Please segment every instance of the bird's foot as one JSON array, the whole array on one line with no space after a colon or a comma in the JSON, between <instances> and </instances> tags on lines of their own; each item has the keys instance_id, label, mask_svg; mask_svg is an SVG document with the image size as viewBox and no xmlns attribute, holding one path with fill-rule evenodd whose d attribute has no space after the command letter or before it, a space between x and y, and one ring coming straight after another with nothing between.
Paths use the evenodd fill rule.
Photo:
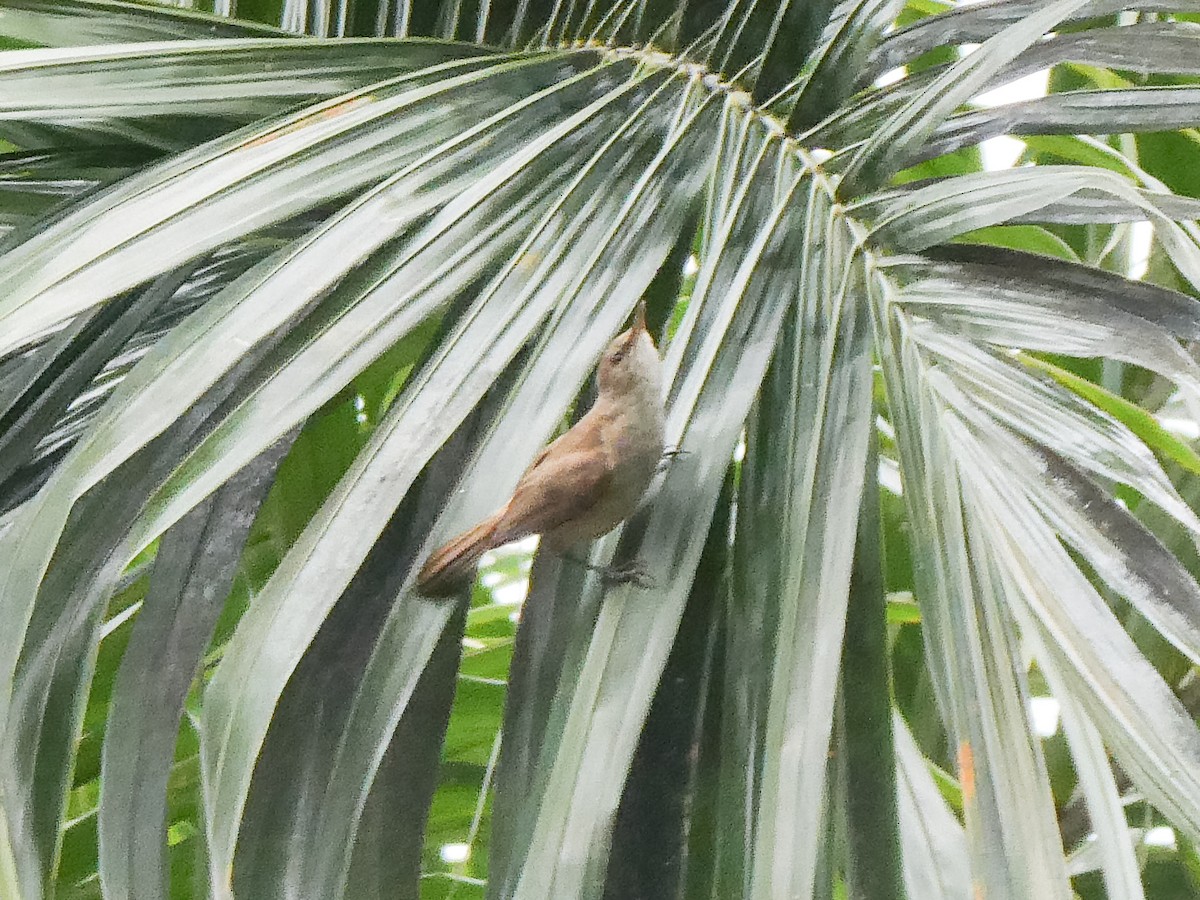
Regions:
<instances>
[{"instance_id":1,"label":"bird's foot","mask_svg":"<svg viewBox=\"0 0 1200 900\"><path fill-rule=\"evenodd\" d=\"M596 564L565 554L562 558L596 573L606 585L610 585L631 583L645 590L653 585L653 581L639 560L633 560L615 565L604 565Z\"/></svg>"},{"instance_id":2,"label":"bird's foot","mask_svg":"<svg viewBox=\"0 0 1200 900\"><path fill-rule=\"evenodd\" d=\"M684 450L676 446L664 448L658 466L659 471L665 471L675 460L681 456L687 455L689 451Z\"/></svg>"},{"instance_id":3,"label":"bird's foot","mask_svg":"<svg viewBox=\"0 0 1200 900\"><path fill-rule=\"evenodd\" d=\"M640 560L635 559L613 566L601 567L600 577L607 584L623 584L630 583L642 589L647 589L653 586L653 581Z\"/></svg>"}]
</instances>

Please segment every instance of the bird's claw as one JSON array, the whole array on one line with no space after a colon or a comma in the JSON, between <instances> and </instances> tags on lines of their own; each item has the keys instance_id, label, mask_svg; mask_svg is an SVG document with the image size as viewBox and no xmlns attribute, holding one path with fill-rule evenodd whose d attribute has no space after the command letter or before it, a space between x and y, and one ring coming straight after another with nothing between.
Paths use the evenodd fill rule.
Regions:
<instances>
[{"instance_id":1,"label":"bird's claw","mask_svg":"<svg viewBox=\"0 0 1200 900\"><path fill-rule=\"evenodd\" d=\"M676 446L663 449L658 466L659 471L664 471L679 457L690 453Z\"/></svg>"},{"instance_id":2,"label":"bird's claw","mask_svg":"<svg viewBox=\"0 0 1200 900\"><path fill-rule=\"evenodd\" d=\"M630 583L642 589L647 589L653 586L653 581L649 574L639 560L633 560L614 566L600 567L600 578L607 584L623 584Z\"/></svg>"},{"instance_id":3,"label":"bird's claw","mask_svg":"<svg viewBox=\"0 0 1200 900\"><path fill-rule=\"evenodd\" d=\"M639 560L633 560L614 565L595 564L571 555L562 555L563 559L580 566L585 569L596 573L605 585L614 585L631 583L643 589L651 588L654 582Z\"/></svg>"}]
</instances>

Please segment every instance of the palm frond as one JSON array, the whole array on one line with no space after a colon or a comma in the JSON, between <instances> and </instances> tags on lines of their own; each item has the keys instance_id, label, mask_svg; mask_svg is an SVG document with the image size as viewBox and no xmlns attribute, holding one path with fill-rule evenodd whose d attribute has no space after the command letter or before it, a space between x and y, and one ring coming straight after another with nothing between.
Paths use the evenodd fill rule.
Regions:
<instances>
[{"instance_id":1,"label":"palm frond","mask_svg":"<svg viewBox=\"0 0 1200 900\"><path fill-rule=\"evenodd\" d=\"M1200 661L1197 451L1154 417L1168 402L1193 419L1200 408L1198 200L1170 188L1184 177L1138 157L1138 147L1200 124L1188 0L928 3L745 0L281 4L277 25L364 39L315 39L213 16L99 0L18 0L1 17L0 95L0 491L0 896L175 897L181 855L162 835L185 821L196 896L336 899L419 893L429 811L445 781L439 767L464 639L484 616L414 592L414 568L437 543L500 506L531 459L574 409L597 355L644 295L666 343L668 442L680 450L638 514L590 549L590 564L640 560L652 583L612 585L569 560L538 557L513 660L503 739L491 710L469 829L478 837L496 781L489 867L456 873L477 895L528 900L612 897L638 816L625 779L650 740L673 740L690 761L664 892L718 897L834 896L838 890L962 899L972 890L1039 900L1072 897L1076 870L1062 850L1053 750L1031 730L1026 711L1035 688L1056 694L1110 897L1148 898L1122 798L1126 775L1153 816L1200 840L1200 734L1182 696ZM888 711L887 675L903 638L885 631L886 591L909 590L932 698L920 729ZM705 626L696 685L675 685L695 713L688 735L671 735L655 697L678 642L694 640ZM1109 269L1129 222L1151 223L1156 267L1144 282ZM1059 80L1045 97L982 109L982 92L1049 66ZM995 135L1028 135L1026 167L982 172L974 148ZM320 472L301 504L288 505L304 459ZM865 783L890 796L870 810L854 804ZM880 484L894 491L880 533ZM878 778L860 777L878 743Z\"/></svg>"}]
</instances>

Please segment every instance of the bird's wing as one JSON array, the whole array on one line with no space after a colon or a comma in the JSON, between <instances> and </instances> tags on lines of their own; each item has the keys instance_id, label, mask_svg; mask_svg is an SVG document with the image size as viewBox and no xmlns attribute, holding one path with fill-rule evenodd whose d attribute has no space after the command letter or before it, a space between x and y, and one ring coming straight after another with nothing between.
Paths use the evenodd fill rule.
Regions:
<instances>
[{"instance_id":1,"label":"bird's wing","mask_svg":"<svg viewBox=\"0 0 1200 900\"><path fill-rule=\"evenodd\" d=\"M549 446L534 462L518 484L496 527L496 535L502 543L533 534L540 534L583 515L604 497L611 484L612 471L609 454L599 429L572 435L573 428Z\"/></svg>"},{"instance_id":2,"label":"bird's wing","mask_svg":"<svg viewBox=\"0 0 1200 900\"><path fill-rule=\"evenodd\" d=\"M547 460L555 457L564 458L571 455L601 452L611 457L611 449L605 439L609 429L605 427L609 417L598 402L581 420L549 444L532 462L522 480L526 479Z\"/></svg>"}]
</instances>

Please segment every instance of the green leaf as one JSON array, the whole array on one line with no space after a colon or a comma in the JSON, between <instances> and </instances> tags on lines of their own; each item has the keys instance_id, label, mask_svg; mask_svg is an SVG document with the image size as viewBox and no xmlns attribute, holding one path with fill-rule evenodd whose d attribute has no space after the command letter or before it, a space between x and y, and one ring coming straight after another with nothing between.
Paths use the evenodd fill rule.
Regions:
<instances>
[{"instance_id":1,"label":"green leaf","mask_svg":"<svg viewBox=\"0 0 1200 900\"><path fill-rule=\"evenodd\" d=\"M1185 442L1176 437L1160 425L1153 415L1135 404L1120 397L1093 383L1047 361L1028 354L1023 354L1020 359L1027 365L1045 372L1056 381L1111 415L1123 424L1149 447L1192 472L1200 474L1200 456Z\"/></svg>"},{"instance_id":2,"label":"green leaf","mask_svg":"<svg viewBox=\"0 0 1200 900\"><path fill-rule=\"evenodd\" d=\"M227 127L210 130L213 136L243 123L284 112L298 104L314 103L410 72L486 54L472 45L440 44L424 41L319 41L279 37L231 39L6 53L0 61L0 133L22 134L21 125L35 124L63 129L79 128L82 138L105 123L114 128L139 121L154 141L185 148L177 139L182 125L195 130L200 119Z\"/></svg>"},{"instance_id":3,"label":"green leaf","mask_svg":"<svg viewBox=\"0 0 1200 900\"><path fill-rule=\"evenodd\" d=\"M978 475L971 476L972 490L985 491L990 515L982 521L1007 593L1019 602L1010 605L1025 631L1032 633L1042 645L1049 665L1059 668L1070 691L1097 724L1124 769L1160 808L1169 811L1177 825L1195 834L1200 817L1200 782L1190 776L1200 755L1200 733L1167 684L1139 652L1097 592L1073 564L1047 524L1041 521L1024 497L1008 492L1011 486L997 468L991 466L987 481ZM984 453L983 445L956 428L955 441L962 441L965 452ZM1146 721L1156 721L1159 727L1147 730ZM1010 452L1004 455L1010 462L1020 458ZM987 435L990 444L1000 435Z\"/></svg>"},{"instance_id":4,"label":"green leaf","mask_svg":"<svg viewBox=\"0 0 1200 900\"><path fill-rule=\"evenodd\" d=\"M895 737L900 829L903 850L905 884L910 897L931 898L935 900L960 900L970 895L971 888L965 836L962 825L943 799L927 764L902 717L893 712L893 733Z\"/></svg>"},{"instance_id":5,"label":"green leaf","mask_svg":"<svg viewBox=\"0 0 1200 900\"><path fill-rule=\"evenodd\" d=\"M266 493L286 445L263 456L167 533L157 555L149 592L138 615L133 637L123 660L107 723L99 816L100 877L107 898L167 898L169 891L166 853L167 789L184 702L237 570L238 561L256 509Z\"/></svg>"},{"instance_id":6,"label":"green leaf","mask_svg":"<svg viewBox=\"0 0 1200 900\"><path fill-rule=\"evenodd\" d=\"M560 710L551 718L562 730L558 753L540 792L537 819L513 897L594 896L599 887L586 877L580 862L604 860L607 822L616 808L618 789L633 753L653 688L658 681L686 596L680 586L690 583L690 573L698 559L709 519L703 516L683 518L670 511L703 498L707 510L715 501L739 427L761 375L779 323L788 304L785 286L771 278L774 260L789 257L782 218L760 232L739 199L715 248L731 242L702 272L686 318L668 351L668 369L678 371L669 394L668 441L688 451L688 465L670 468L646 525L638 555L651 572L666 573L655 604L633 602L633 589L626 585L608 590L586 660L574 683L560 686ZM769 155L756 172L754 203L769 202L774 189ZM769 307L738 297L773 297ZM741 406L741 416L728 407L734 396ZM790 207L782 203L775 207L778 218ZM713 358L722 345L732 355ZM784 185L797 184L793 175ZM728 330L732 339L720 341Z\"/></svg>"},{"instance_id":7,"label":"green leaf","mask_svg":"<svg viewBox=\"0 0 1200 900\"><path fill-rule=\"evenodd\" d=\"M503 365L527 341L565 284L580 283L579 292L529 362L506 418L509 432L493 437L478 450L473 467L489 459L489 491L459 495L434 530L437 535L459 529L502 498L503 482L495 465L496 446L503 446L510 486L559 418L622 314L600 303L612 287L629 286L636 297L652 277L676 237L669 231L654 242L633 239L643 218L673 209L678 228L694 193L670 174L707 156L697 139L715 110L702 106L672 131L677 114L691 105L682 85L670 81L631 115L627 125L606 141L521 248L517 249L456 325L444 344L405 390L341 484L290 553L242 625L210 690L206 710L206 767L214 787L211 823L217 872L225 871L239 824L241 801L277 695L333 602L349 582L365 549L362 534L383 528L379 517L394 508L428 457L423 455L443 440L493 381L490 372ZM337 752L328 762L328 784L317 827L309 830L304 877L312 896L340 896L362 793L403 710L408 695L449 615L447 604L418 597L405 586L383 626L349 714ZM625 261L608 271L618 276L612 283L581 283L608 246ZM594 208L590 178L625 181L629 190L614 192L605 207ZM269 640L280 652L265 660L257 650L259 640ZM545 372L557 372L556 398L548 403L542 390L554 381ZM567 348L574 348L575 377L563 374ZM241 687L248 679L263 689L247 698ZM559 217L560 211L582 209L593 214ZM487 302L494 297L520 298L525 303ZM379 689L395 701L381 707ZM455 346L473 348L469 354L451 352ZM518 452L516 429L526 450Z\"/></svg>"},{"instance_id":8,"label":"green leaf","mask_svg":"<svg viewBox=\"0 0 1200 900\"><path fill-rule=\"evenodd\" d=\"M1070 696L1069 690L1056 676L1054 669L1043 662L1043 671L1051 682L1059 701L1063 724L1080 777L1080 781L1097 841L1101 849L1102 866L1107 891L1110 896L1139 900L1144 897L1139 863L1136 857L1124 807L1105 747L1095 726ZM1039 659L1046 660L1046 653L1039 653Z\"/></svg>"},{"instance_id":9,"label":"green leaf","mask_svg":"<svg viewBox=\"0 0 1200 900\"><path fill-rule=\"evenodd\" d=\"M938 368L923 360L910 335L912 324L894 306L899 293L884 277L873 282L875 336L880 343L889 401L896 427L906 502L913 525L913 547L930 566L916 572L931 673L947 716L967 821L973 823L966 836L973 878L1013 885L1021 897L1069 897L1065 866L1058 851L1052 799L1039 747L1029 733L1024 711L1023 673L1014 670L1012 640L991 573L971 565L977 553L975 531L965 519L960 469L952 460L941 399L928 386L938 383ZM1024 811L1019 824L1006 813L1021 796Z\"/></svg>"},{"instance_id":10,"label":"green leaf","mask_svg":"<svg viewBox=\"0 0 1200 900\"><path fill-rule=\"evenodd\" d=\"M1069 92L1000 106L991 110L971 112L952 117L935 130L922 152L922 156L935 156L1000 135L1051 134L1074 134L1082 132L1150 132L1179 130L1200 124L1200 87L1152 87Z\"/></svg>"},{"instance_id":11,"label":"green leaf","mask_svg":"<svg viewBox=\"0 0 1200 900\"><path fill-rule=\"evenodd\" d=\"M428 0L311 4L240 0L239 10L271 27L113 0L11 0L0 12L0 48L0 80L0 788L0 898L140 897L620 900L636 892L703 897L1003 896L1012 900L1174 897L1200 827L1200 741L1188 671L1200 657L1196 452L1164 431L1147 410L1200 408L1200 370L1185 348L1200 338L1200 233L1194 184L1195 0L802 3L795 0ZM498 508L547 439L585 408L593 363L642 295L666 330L669 438L683 448L625 527L566 559L540 555L524 609L491 592L520 593L523 551L505 556L460 603L416 596L411 575L429 549ZM265 501L219 514L267 450L299 434ZM1048 97L1001 107L971 107L982 92L1050 67ZM985 173L981 139L1067 128L1071 134L1029 136L1020 168ZM1068 734L1043 742L1028 725L1031 692L1059 698ZM1102 853L1078 860L1060 847L1086 801ZM585 566L639 560L650 586L610 584ZM882 561L859 536L864 494L880 501ZM1152 267L1140 283L1112 273L1138 269L1142 220L1153 226ZM1178 829L1177 848L1130 845L1158 823Z\"/></svg>"},{"instance_id":12,"label":"green leaf","mask_svg":"<svg viewBox=\"0 0 1200 900\"><path fill-rule=\"evenodd\" d=\"M280 30L248 22L239 22L187 10L145 6L110 0L12 0L5 4L4 16L0 21L0 35L23 42L53 47L218 37L234 38L259 35L282 36Z\"/></svg>"},{"instance_id":13,"label":"green leaf","mask_svg":"<svg viewBox=\"0 0 1200 900\"><path fill-rule=\"evenodd\" d=\"M857 78L867 57L875 48L901 8L901 4L895 0L859 0L843 8L837 8L821 38L821 44L813 55L812 70L801 87L788 121L788 131L796 132L812 125L833 111L853 93Z\"/></svg>"},{"instance_id":14,"label":"green leaf","mask_svg":"<svg viewBox=\"0 0 1200 900\"><path fill-rule=\"evenodd\" d=\"M1078 257L1068 244L1048 229L1034 225L1008 225L987 227L960 234L954 239L954 243L959 244L982 245L990 247L1002 247L1034 253L1045 256L1053 256L1072 262L1079 262Z\"/></svg>"},{"instance_id":15,"label":"green leaf","mask_svg":"<svg viewBox=\"0 0 1200 900\"><path fill-rule=\"evenodd\" d=\"M902 900L906 895L904 888L891 699L887 629L887 602L884 591L881 523L878 480L869 478L864 487L846 615L840 691L840 737L843 799L847 824L846 894L856 898L896 898ZM873 428L866 468L868 475L878 472L878 449Z\"/></svg>"},{"instance_id":16,"label":"green leaf","mask_svg":"<svg viewBox=\"0 0 1200 900\"><path fill-rule=\"evenodd\" d=\"M993 74L1062 21L1088 4L1091 0L1058 0L1015 22L984 42L977 50L959 61L901 109L889 117L857 153L845 172L839 191L843 196L852 196L864 187L873 187L885 181L888 176L912 162L918 146L924 145L956 107L967 100L988 82Z\"/></svg>"},{"instance_id":17,"label":"green leaf","mask_svg":"<svg viewBox=\"0 0 1200 900\"><path fill-rule=\"evenodd\" d=\"M496 90L491 103L477 101L470 110L471 122L508 107L513 98L549 86L571 71L571 63L558 57L532 56L493 63L489 58L451 63L398 78L358 94L341 97L262 126L252 126L149 169L94 198L0 258L0 284L11 286L0 305L0 320L5 328L0 353L22 348L47 329L124 290L229 241L363 187L412 162L460 131L466 113L453 97L455 90L489 79ZM591 53L572 55L583 70L596 60ZM236 224L216 229L215 222Z\"/></svg>"}]
</instances>

